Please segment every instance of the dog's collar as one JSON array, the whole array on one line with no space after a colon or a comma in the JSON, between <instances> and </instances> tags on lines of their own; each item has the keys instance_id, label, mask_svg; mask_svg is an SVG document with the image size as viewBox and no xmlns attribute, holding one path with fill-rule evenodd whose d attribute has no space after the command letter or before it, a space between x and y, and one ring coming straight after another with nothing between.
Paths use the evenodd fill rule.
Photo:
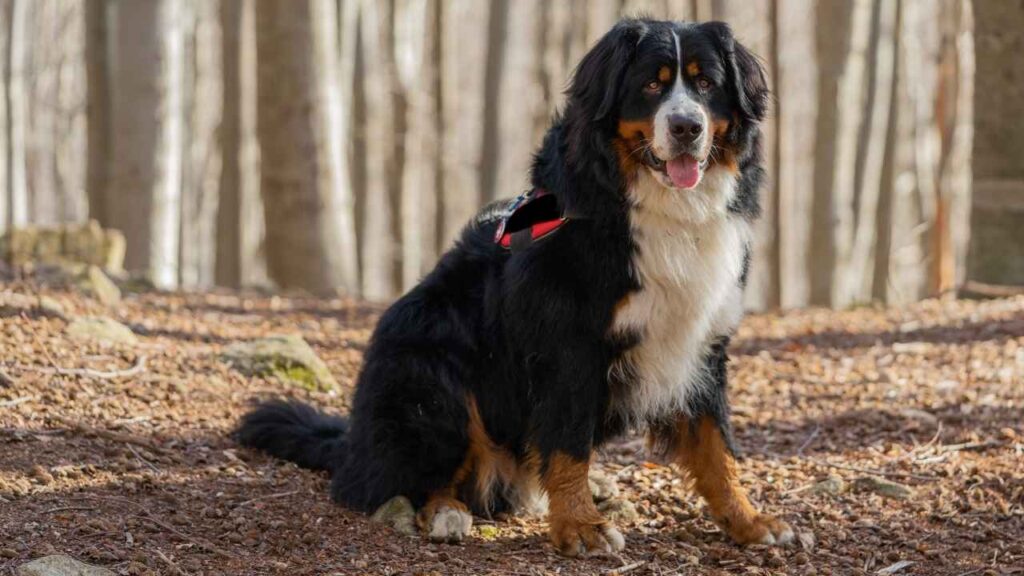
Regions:
<instances>
[{"instance_id":1,"label":"dog's collar","mask_svg":"<svg viewBox=\"0 0 1024 576\"><path fill-rule=\"evenodd\" d=\"M515 252L525 249L535 242L551 235L571 220L581 218L559 205L557 197L542 188L535 188L519 196L510 203L499 221L494 237L494 242L503 248Z\"/></svg>"}]
</instances>

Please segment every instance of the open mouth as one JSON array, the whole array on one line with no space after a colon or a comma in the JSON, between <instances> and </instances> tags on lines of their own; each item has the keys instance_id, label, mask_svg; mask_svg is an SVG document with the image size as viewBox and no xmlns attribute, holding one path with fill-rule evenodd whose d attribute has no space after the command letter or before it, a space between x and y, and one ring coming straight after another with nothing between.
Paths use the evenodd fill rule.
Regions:
<instances>
[{"instance_id":1,"label":"open mouth","mask_svg":"<svg viewBox=\"0 0 1024 576\"><path fill-rule=\"evenodd\" d=\"M707 157L699 161L694 157L688 154L681 154L667 161L663 160L655 155L651 150L647 149L644 154L644 163L653 170L664 174L675 188L689 189L695 187L700 180L701 175L706 168L708 163Z\"/></svg>"}]
</instances>

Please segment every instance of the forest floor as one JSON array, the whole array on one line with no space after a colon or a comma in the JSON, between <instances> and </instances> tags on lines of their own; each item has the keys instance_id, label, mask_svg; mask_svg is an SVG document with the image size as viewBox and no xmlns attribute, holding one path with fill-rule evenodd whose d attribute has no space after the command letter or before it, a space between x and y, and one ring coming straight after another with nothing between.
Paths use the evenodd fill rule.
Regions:
<instances>
[{"instance_id":1,"label":"forest floor","mask_svg":"<svg viewBox=\"0 0 1024 576\"><path fill-rule=\"evenodd\" d=\"M231 294L135 293L110 310L76 292L42 290L63 306L66 317L36 309L0 313L0 574L6 576L28 560L59 552L122 574L309 574L880 574L965 575L1024 574L1024 298L983 301L929 301L898 309L864 308L841 312L806 311L748 317L732 350L732 399L744 481L759 506L792 522L801 537L789 548L739 547L729 543L671 467L646 460L640 439L626 439L604 450L598 466L619 485L619 498L634 502L638 518L623 527L628 546L621 555L568 560L552 551L539 518L477 519L471 539L460 545L435 544L397 533L329 502L326 477L238 448L227 435L252 399L287 394L343 412L373 324L383 308L355 302ZM219 359L219 352L228 344L272 333L300 333L325 361L343 388L335 393L294 391L273 380L243 377ZM68 316L105 315L124 323L139 337L135 344L104 346L71 340L65 331ZM36 293L31 282L0 283L0 295Z\"/></svg>"}]
</instances>

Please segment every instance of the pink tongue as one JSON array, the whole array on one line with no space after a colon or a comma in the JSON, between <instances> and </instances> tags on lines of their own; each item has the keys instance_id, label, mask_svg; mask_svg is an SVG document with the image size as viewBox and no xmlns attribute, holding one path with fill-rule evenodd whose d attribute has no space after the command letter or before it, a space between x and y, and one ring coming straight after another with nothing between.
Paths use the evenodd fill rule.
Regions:
<instances>
[{"instance_id":1,"label":"pink tongue","mask_svg":"<svg viewBox=\"0 0 1024 576\"><path fill-rule=\"evenodd\" d=\"M700 171L697 160L688 154L683 154L667 162L667 172L675 187L688 189L695 187L700 178Z\"/></svg>"}]
</instances>

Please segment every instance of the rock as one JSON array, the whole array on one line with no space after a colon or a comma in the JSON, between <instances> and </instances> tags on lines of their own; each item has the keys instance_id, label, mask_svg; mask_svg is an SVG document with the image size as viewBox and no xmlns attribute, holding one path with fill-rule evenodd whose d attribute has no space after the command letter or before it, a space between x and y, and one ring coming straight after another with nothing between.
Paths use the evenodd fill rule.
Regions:
<instances>
[{"instance_id":1,"label":"rock","mask_svg":"<svg viewBox=\"0 0 1024 576\"><path fill-rule=\"evenodd\" d=\"M817 494L836 495L846 491L847 485L843 479L837 475L829 475L823 480L812 485L808 490L811 494Z\"/></svg>"},{"instance_id":2,"label":"rock","mask_svg":"<svg viewBox=\"0 0 1024 576\"><path fill-rule=\"evenodd\" d=\"M336 389L338 385L325 364L302 338L296 335L278 335L252 341L233 344L224 351L223 358L234 368L247 375L273 377L290 384L313 390L327 390Z\"/></svg>"},{"instance_id":3,"label":"rock","mask_svg":"<svg viewBox=\"0 0 1024 576\"><path fill-rule=\"evenodd\" d=\"M589 475L588 482L593 498L596 503L602 502L618 496L619 492L618 486L612 478L600 471L592 470Z\"/></svg>"},{"instance_id":4,"label":"rock","mask_svg":"<svg viewBox=\"0 0 1024 576\"><path fill-rule=\"evenodd\" d=\"M854 489L861 491L866 491L875 493L886 498L898 499L902 500L911 498L915 495L915 491L909 487L895 482L872 476L865 476L856 479L853 483Z\"/></svg>"},{"instance_id":5,"label":"rock","mask_svg":"<svg viewBox=\"0 0 1024 576\"><path fill-rule=\"evenodd\" d=\"M109 307L115 306L121 302L121 291L113 281L97 266L93 265L88 267L78 284L88 293L94 297L101 303Z\"/></svg>"},{"instance_id":6,"label":"rock","mask_svg":"<svg viewBox=\"0 0 1024 576\"><path fill-rule=\"evenodd\" d=\"M115 344L131 345L137 343L137 338L130 328L114 320L103 317L82 317L74 320L67 326L66 332L69 337L78 340L95 342L108 345Z\"/></svg>"},{"instance_id":7,"label":"rock","mask_svg":"<svg viewBox=\"0 0 1024 576\"><path fill-rule=\"evenodd\" d=\"M61 303L54 299L47 296L24 295L11 292L2 292L0 296L0 318L7 317L16 317L24 313L30 316L42 316L66 319L65 309Z\"/></svg>"},{"instance_id":8,"label":"rock","mask_svg":"<svg viewBox=\"0 0 1024 576\"><path fill-rule=\"evenodd\" d=\"M17 228L9 231L0 237L0 254L4 255L12 266L23 266L29 264L56 264L75 263L98 266L116 274L122 272L126 245L125 238L121 232L114 230L104 230L95 220L82 224L67 225L48 228L30 227Z\"/></svg>"},{"instance_id":9,"label":"rock","mask_svg":"<svg viewBox=\"0 0 1024 576\"><path fill-rule=\"evenodd\" d=\"M635 505L630 501L625 499L613 498L601 503L598 508L604 515L607 520L614 522L620 525L630 525L640 518Z\"/></svg>"},{"instance_id":10,"label":"rock","mask_svg":"<svg viewBox=\"0 0 1024 576\"><path fill-rule=\"evenodd\" d=\"M29 562L18 567L14 573L18 576L115 576L115 573L107 569L83 563L65 555L51 555Z\"/></svg>"},{"instance_id":11,"label":"rock","mask_svg":"<svg viewBox=\"0 0 1024 576\"><path fill-rule=\"evenodd\" d=\"M923 410L912 408L907 408L900 411L900 415L908 419L918 421L928 425L936 425L938 422L938 418L932 414Z\"/></svg>"},{"instance_id":12,"label":"rock","mask_svg":"<svg viewBox=\"0 0 1024 576\"><path fill-rule=\"evenodd\" d=\"M377 509L371 517L371 520L391 527L398 532L407 535L415 535L417 532L415 524L415 511L410 501L405 496L396 496L386 502Z\"/></svg>"}]
</instances>

